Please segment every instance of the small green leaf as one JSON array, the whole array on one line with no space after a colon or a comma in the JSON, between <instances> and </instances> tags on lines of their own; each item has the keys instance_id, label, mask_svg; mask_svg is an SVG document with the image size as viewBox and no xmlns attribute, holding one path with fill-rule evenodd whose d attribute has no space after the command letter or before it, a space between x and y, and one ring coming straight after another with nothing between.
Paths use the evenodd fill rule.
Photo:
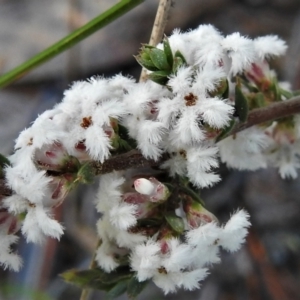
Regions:
<instances>
[{"instance_id":1,"label":"small green leaf","mask_svg":"<svg viewBox=\"0 0 300 300\"><path fill-rule=\"evenodd\" d=\"M4 155L0 154L0 165L1 167L5 167L6 165L9 166L12 164L10 162Z\"/></svg>"},{"instance_id":2,"label":"small green leaf","mask_svg":"<svg viewBox=\"0 0 300 300\"><path fill-rule=\"evenodd\" d=\"M121 139L126 141L129 146L133 149L137 147L137 143L136 140L135 140L129 136L128 129L124 126L120 124L118 124L118 133Z\"/></svg>"},{"instance_id":3,"label":"small green leaf","mask_svg":"<svg viewBox=\"0 0 300 300\"><path fill-rule=\"evenodd\" d=\"M1 153L0 155L0 178L4 178L4 170L6 166L10 166L11 165L9 160L4 156Z\"/></svg>"},{"instance_id":4,"label":"small green leaf","mask_svg":"<svg viewBox=\"0 0 300 300\"><path fill-rule=\"evenodd\" d=\"M263 93L260 92L256 94L254 98L255 107L260 108L265 107L266 105L265 97Z\"/></svg>"},{"instance_id":5,"label":"small green leaf","mask_svg":"<svg viewBox=\"0 0 300 300\"><path fill-rule=\"evenodd\" d=\"M110 289L106 295L107 298L109 299L113 299L121 295L126 292L127 288L128 280L122 280L124 281L120 281L114 285L112 289Z\"/></svg>"},{"instance_id":6,"label":"small green leaf","mask_svg":"<svg viewBox=\"0 0 300 300\"><path fill-rule=\"evenodd\" d=\"M276 101L281 101L281 96L280 89L278 83L276 79L274 79L273 78L272 83L270 87L270 89L273 93L275 102Z\"/></svg>"},{"instance_id":7,"label":"small green leaf","mask_svg":"<svg viewBox=\"0 0 300 300\"><path fill-rule=\"evenodd\" d=\"M150 50L150 57L153 64L160 70L165 70L163 71L171 70L171 66L169 64L167 60L167 58L163 50L156 48L154 48Z\"/></svg>"},{"instance_id":8,"label":"small green leaf","mask_svg":"<svg viewBox=\"0 0 300 300\"><path fill-rule=\"evenodd\" d=\"M134 299L142 292L149 282L150 281L145 281L139 282L134 275L129 281L128 284L127 289L127 293L129 298Z\"/></svg>"},{"instance_id":9,"label":"small green leaf","mask_svg":"<svg viewBox=\"0 0 300 300\"><path fill-rule=\"evenodd\" d=\"M90 162L85 162L80 168L77 174L77 179L78 177L79 182L86 184L90 184L94 182L95 174L94 170Z\"/></svg>"},{"instance_id":10,"label":"small green leaf","mask_svg":"<svg viewBox=\"0 0 300 300\"><path fill-rule=\"evenodd\" d=\"M221 95L222 99L228 99L229 95L229 84L227 79L223 80L222 81L223 87L224 87L223 91Z\"/></svg>"},{"instance_id":11,"label":"small green leaf","mask_svg":"<svg viewBox=\"0 0 300 300\"><path fill-rule=\"evenodd\" d=\"M70 270L65 272L61 275L65 281L70 282L68 283L74 284L82 288L89 288L103 290L108 291L112 289L118 282L130 279L133 274L128 267L121 267L110 273L106 273L106 272L99 268L80 271L76 270Z\"/></svg>"},{"instance_id":12,"label":"small green leaf","mask_svg":"<svg viewBox=\"0 0 300 300\"><path fill-rule=\"evenodd\" d=\"M299 96L300 94L300 90L297 90L292 92L293 96Z\"/></svg>"},{"instance_id":13,"label":"small green leaf","mask_svg":"<svg viewBox=\"0 0 300 300\"><path fill-rule=\"evenodd\" d=\"M216 140L216 144L217 143L222 140L224 139L230 134L236 123L234 119L231 119L229 124L226 127L222 129L221 133L217 136Z\"/></svg>"},{"instance_id":14,"label":"small green leaf","mask_svg":"<svg viewBox=\"0 0 300 300\"><path fill-rule=\"evenodd\" d=\"M0 179L4 178L5 177L4 173L4 169L1 165L0 168Z\"/></svg>"},{"instance_id":15,"label":"small green leaf","mask_svg":"<svg viewBox=\"0 0 300 300\"><path fill-rule=\"evenodd\" d=\"M99 269L92 269L90 270L86 270L82 271L72 270L67 271L62 274L61 275L63 279L67 282L75 285L81 288L89 288L108 291L109 290L115 285L113 284L104 283L100 280L103 274L105 272Z\"/></svg>"},{"instance_id":16,"label":"small green leaf","mask_svg":"<svg viewBox=\"0 0 300 300\"><path fill-rule=\"evenodd\" d=\"M177 70L181 67L185 65L186 65L184 61L181 57L174 57L174 60L172 68L172 73L176 74Z\"/></svg>"},{"instance_id":17,"label":"small green leaf","mask_svg":"<svg viewBox=\"0 0 300 300\"><path fill-rule=\"evenodd\" d=\"M289 99L293 97L293 92L288 91L281 88L280 87L280 91L281 95L282 95L287 99Z\"/></svg>"},{"instance_id":18,"label":"small green leaf","mask_svg":"<svg viewBox=\"0 0 300 300\"><path fill-rule=\"evenodd\" d=\"M181 58L181 59L185 65L187 65L187 61L186 60L182 53L181 53L178 49L175 53L174 57L177 58Z\"/></svg>"},{"instance_id":19,"label":"small green leaf","mask_svg":"<svg viewBox=\"0 0 300 300\"><path fill-rule=\"evenodd\" d=\"M223 99L228 99L229 93L229 89L228 80L225 78L223 78L218 84L216 87L216 89L211 92L210 95L213 97L218 96Z\"/></svg>"},{"instance_id":20,"label":"small green leaf","mask_svg":"<svg viewBox=\"0 0 300 300\"><path fill-rule=\"evenodd\" d=\"M105 283L110 284L119 282L119 281L131 278L132 274L133 274L129 269L126 265L126 267L124 266L125 267L120 267L113 271L114 272L107 273L103 271L102 272L104 273L101 278L101 280Z\"/></svg>"},{"instance_id":21,"label":"small green leaf","mask_svg":"<svg viewBox=\"0 0 300 300\"><path fill-rule=\"evenodd\" d=\"M149 75L149 79L161 85L167 85L165 84L169 81L168 76L171 74L167 71L156 71L150 74Z\"/></svg>"},{"instance_id":22,"label":"small green leaf","mask_svg":"<svg viewBox=\"0 0 300 300\"><path fill-rule=\"evenodd\" d=\"M168 40L167 36L165 36L163 41L164 51L167 61L170 67L172 68L173 64L173 55L172 50L170 46L169 40Z\"/></svg>"},{"instance_id":23,"label":"small green leaf","mask_svg":"<svg viewBox=\"0 0 300 300\"><path fill-rule=\"evenodd\" d=\"M184 223L182 219L183 218L178 217L175 213L171 212L170 212L166 214L165 217L166 220L173 230L181 234L184 230Z\"/></svg>"},{"instance_id":24,"label":"small green leaf","mask_svg":"<svg viewBox=\"0 0 300 300\"><path fill-rule=\"evenodd\" d=\"M204 205L204 201L201 199L200 194L199 192L196 192L191 188L187 186L180 186L180 191L181 191L185 194L189 196L194 200L202 205Z\"/></svg>"},{"instance_id":25,"label":"small green leaf","mask_svg":"<svg viewBox=\"0 0 300 300\"><path fill-rule=\"evenodd\" d=\"M241 90L241 89L237 84L235 87L235 107L238 117L241 122L246 122L247 120L249 107L248 109L248 103L247 99Z\"/></svg>"},{"instance_id":26,"label":"small green leaf","mask_svg":"<svg viewBox=\"0 0 300 300\"><path fill-rule=\"evenodd\" d=\"M134 57L136 60L140 65L148 70L153 71L157 71L158 69L158 68L154 66L153 62L149 59L142 58L141 56L134 56Z\"/></svg>"},{"instance_id":27,"label":"small green leaf","mask_svg":"<svg viewBox=\"0 0 300 300\"><path fill-rule=\"evenodd\" d=\"M69 155L68 156L64 158L59 169L60 172L65 173L75 173L80 169L81 165L79 161L76 157Z\"/></svg>"}]
</instances>

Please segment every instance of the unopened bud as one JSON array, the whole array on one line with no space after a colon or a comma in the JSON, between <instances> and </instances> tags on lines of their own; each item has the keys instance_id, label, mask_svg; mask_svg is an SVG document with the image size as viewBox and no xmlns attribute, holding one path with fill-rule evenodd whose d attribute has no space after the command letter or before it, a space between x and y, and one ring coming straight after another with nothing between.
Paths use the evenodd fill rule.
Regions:
<instances>
[{"instance_id":1,"label":"unopened bud","mask_svg":"<svg viewBox=\"0 0 300 300\"><path fill-rule=\"evenodd\" d=\"M144 178L142 178L135 180L134 185L135 189L138 193L143 194L149 196L151 201L154 202L164 201L169 197L170 193L167 187L156 179L150 176L149 180Z\"/></svg>"},{"instance_id":2,"label":"unopened bud","mask_svg":"<svg viewBox=\"0 0 300 300\"><path fill-rule=\"evenodd\" d=\"M155 185L150 181L144 178L141 178L136 180L135 179L134 184L135 190L139 193L145 195L149 195L149 196L153 194L155 190Z\"/></svg>"}]
</instances>

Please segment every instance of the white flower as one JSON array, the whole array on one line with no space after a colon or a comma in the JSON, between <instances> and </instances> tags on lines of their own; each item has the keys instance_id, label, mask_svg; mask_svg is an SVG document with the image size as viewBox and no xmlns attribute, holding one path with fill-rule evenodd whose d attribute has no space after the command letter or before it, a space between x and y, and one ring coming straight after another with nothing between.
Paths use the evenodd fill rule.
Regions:
<instances>
[{"instance_id":1,"label":"white flower","mask_svg":"<svg viewBox=\"0 0 300 300\"><path fill-rule=\"evenodd\" d=\"M6 179L9 186L20 195L24 198L28 199L31 203L42 203L43 199L47 194L48 190L48 186L51 181L51 178L45 176L46 171L36 171L28 176L24 176L21 169L17 167L8 167L5 169L6 175Z\"/></svg>"},{"instance_id":2,"label":"white flower","mask_svg":"<svg viewBox=\"0 0 300 300\"><path fill-rule=\"evenodd\" d=\"M115 206L109 211L109 215L111 223L118 228L122 230L126 230L135 225L136 225L137 221L136 215L137 207L136 205L124 203L122 203L117 206Z\"/></svg>"},{"instance_id":3,"label":"white flower","mask_svg":"<svg viewBox=\"0 0 300 300\"><path fill-rule=\"evenodd\" d=\"M8 209L9 212L16 215L26 211L28 207L28 201L21 196L17 194L15 194L11 196L5 198L2 203L4 207Z\"/></svg>"},{"instance_id":4,"label":"white flower","mask_svg":"<svg viewBox=\"0 0 300 300\"><path fill-rule=\"evenodd\" d=\"M0 263L4 268L4 269L8 268L15 271L19 271L22 265L22 259L16 254L11 251L11 245L17 242L18 238L16 235L11 234L7 234L6 231L1 228L0 229Z\"/></svg>"},{"instance_id":5,"label":"white flower","mask_svg":"<svg viewBox=\"0 0 300 300\"><path fill-rule=\"evenodd\" d=\"M245 238L248 232L247 228L250 227L251 223L249 221L250 216L249 215L246 211L242 210L236 212L225 225L223 228L222 233L219 238L219 242L218 242L222 247L231 252L237 251L245 241Z\"/></svg>"},{"instance_id":6,"label":"white flower","mask_svg":"<svg viewBox=\"0 0 300 300\"><path fill-rule=\"evenodd\" d=\"M122 193L121 188L125 181L125 178L118 172L114 172L112 173L106 174L101 176L98 190L95 201L96 207L98 212L103 212L107 211L116 205L119 205L121 198Z\"/></svg>"},{"instance_id":7,"label":"white flower","mask_svg":"<svg viewBox=\"0 0 300 300\"><path fill-rule=\"evenodd\" d=\"M262 60L271 56L277 56L282 55L286 52L287 48L287 47L286 43L277 36L275 35L266 35L268 36L259 37L255 39L254 40L254 47L257 55L260 60Z\"/></svg>"},{"instance_id":8,"label":"white flower","mask_svg":"<svg viewBox=\"0 0 300 300\"><path fill-rule=\"evenodd\" d=\"M263 130L256 126L247 129L242 132L238 133L234 136L230 136L223 140L218 143L221 160L227 164L227 166L241 170L256 170L260 168L266 168L267 164L266 158L263 154L263 151L268 148L271 143L271 139L265 134Z\"/></svg>"},{"instance_id":9,"label":"white flower","mask_svg":"<svg viewBox=\"0 0 300 300\"><path fill-rule=\"evenodd\" d=\"M39 206L35 206L28 209L27 213L22 226L22 232L26 237L28 241L36 243L42 243L46 235L54 238L59 239L63 232L63 227L55 220L50 217L48 212L43 207Z\"/></svg>"},{"instance_id":10,"label":"white flower","mask_svg":"<svg viewBox=\"0 0 300 300\"><path fill-rule=\"evenodd\" d=\"M195 58L196 64L202 66L207 64L211 66L217 66L222 59L224 55L223 50L221 43L223 37L216 28L211 25L200 25L197 29L188 33L189 37L192 41L191 43L194 47Z\"/></svg>"},{"instance_id":11,"label":"white flower","mask_svg":"<svg viewBox=\"0 0 300 300\"><path fill-rule=\"evenodd\" d=\"M230 72L233 76L243 71L244 69L249 67L251 63L255 61L255 52L253 44L253 41L248 38L242 36L238 33L234 33L227 36L223 39L221 43L224 50L227 51L227 55L231 60L231 66Z\"/></svg>"},{"instance_id":12,"label":"white flower","mask_svg":"<svg viewBox=\"0 0 300 300\"><path fill-rule=\"evenodd\" d=\"M165 268L167 272L178 272L187 268L191 265L192 265L193 258L191 255L192 250L190 246L187 244L181 243L178 239L174 238L167 240L166 242L168 246L168 253L165 254L162 259L161 265Z\"/></svg>"},{"instance_id":13,"label":"white flower","mask_svg":"<svg viewBox=\"0 0 300 300\"><path fill-rule=\"evenodd\" d=\"M102 240L102 242L98 249L96 251L96 256L95 258L99 266L103 269L108 273L109 273L115 269L119 266L119 264L116 260L114 256L113 248L111 244L111 243L106 240Z\"/></svg>"},{"instance_id":14,"label":"white flower","mask_svg":"<svg viewBox=\"0 0 300 300\"><path fill-rule=\"evenodd\" d=\"M139 281L144 281L153 277L157 270L161 265L160 250L160 244L150 239L144 244L137 245L134 249L130 258L131 262L130 264L132 269L137 273L137 277Z\"/></svg>"},{"instance_id":15,"label":"white flower","mask_svg":"<svg viewBox=\"0 0 300 300\"><path fill-rule=\"evenodd\" d=\"M218 147L205 147L198 146L200 147L195 147L188 149L186 153L187 159L187 175L193 184L201 188L210 186L220 181L219 175L212 173L212 169L218 167L219 164L217 159Z\"/></svg>"},{"instance_id":16,"label":"white flower","mask_svg":"<svg viewBox=\"0 0 300 300\"><path fill-rule=\"evenodd\" d=\"M203 280L207 275L207 269L197 269L190 271L182 271L165 273L163 272L157 272L153 278L153 282L164 291L165 295L166 294L174 292L179 288L183 288L190 291L194 290L199 288L200 286L199 282Z\"/></svg>"}]
</instances>

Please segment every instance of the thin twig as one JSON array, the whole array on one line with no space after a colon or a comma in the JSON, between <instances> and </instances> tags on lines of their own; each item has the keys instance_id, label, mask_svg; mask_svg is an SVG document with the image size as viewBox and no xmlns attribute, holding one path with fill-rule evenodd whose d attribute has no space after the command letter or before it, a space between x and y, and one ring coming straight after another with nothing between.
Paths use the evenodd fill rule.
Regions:
<instances>
[{"instance_id":1,"label":"thin twig","mask_svg":"<svg viewBox=\"0 0 300 300\"><path fill-rule=\"evenodd\" d=\"M285 117L300 113L300 96L296 96L288 100L275 103L263 108L255 109L250 111L246 122L238 125L231 133L231 135L246 129L255 125Z\"/></svg>"},{"instance_id":2,"label":"thin twig","mask_svg":"<svg viewBox=\"0 0 300 300\"><path fill-rule=\"evenodd\" d=\"M89 269L92 269L96 267L97 266L96 259L96 251L100 246L102 242L102 241L99 237L98 243L97 241L97 245L92 258L89 266ZM79 300L87 300L89 296L91 291L88 289L83 289Z\"/></svg>"},{"instance_id":3,"label":"thin twig","mask_svg":"<svg viewBox=\"0 0 300 300\"><path fill-rule=\"evenodd\" d=\"M170 10L172 2L172 0L160 0L156 16L152 30L151 36L150 38L149 45L154 46L156 46L162 39L164 33L165 27L167 23ZM147 76L146 71L143 67L140 77L140 81L145 81Z\"/></svg>"},{"instance_id":4,"label":"thin twig","mask_svg":"<svg viewBox=\"0 0 300 300\"><path fill-rule=\"evenodd\" d=\"M252 110L249 114L247 122L238 125L230 134L232 135L255 125L296 114L300 114L300 95L291 99L272 104L266 107ZM97 162L91 162L96 175L106 174L115 171L119 171L134 168L149 166L153 167L158 166L170 157L166 154L162 155L159 161L150 160L144 157L139 150L132 150L124 154L115 155L103 163ZM0 181L0 198L11 195L12 191L5 186L5 182L2 178Z\"/></svg>"}]
</instances>

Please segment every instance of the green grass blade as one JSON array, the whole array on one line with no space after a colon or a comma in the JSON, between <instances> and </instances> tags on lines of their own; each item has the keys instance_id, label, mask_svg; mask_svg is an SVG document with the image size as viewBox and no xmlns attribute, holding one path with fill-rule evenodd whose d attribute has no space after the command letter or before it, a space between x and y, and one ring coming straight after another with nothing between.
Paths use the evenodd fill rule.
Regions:
<instances>
[{"instance_id":1,"label":"green grass blade","mask_svg":"<svg viewBox=\"0 0 300 300\"><path fill-rule=\"evenodd\" d=\"M83 26L73 32L53 45L41 52L17 67L5 74L0 77L0 87L4 87L17 80L21 78L25 75L31 70L43 63L58 55L69 48L78 43L84 39L110 23L123 15L132 9L136 6L145 0L123 0L118 3L112 7Z\"/></svg>"}]
</instances>

